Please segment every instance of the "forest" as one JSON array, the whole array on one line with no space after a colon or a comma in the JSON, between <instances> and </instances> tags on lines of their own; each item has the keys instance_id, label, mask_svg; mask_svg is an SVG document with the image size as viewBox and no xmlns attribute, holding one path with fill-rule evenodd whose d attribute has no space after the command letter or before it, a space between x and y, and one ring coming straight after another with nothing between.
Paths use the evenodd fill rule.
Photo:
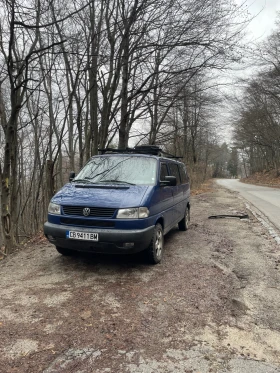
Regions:
<instances>
[{"instance_id":1,"label":"forest","mask_svg":"<svg viewBox=\"0 0 280 373\"><path fill-rule=\"evenodd\" d=\"M98 154L98 149L107 147L122 148L143 144L159 145L167 151L181 157L187 166L194 186L210 177L238 176L237 163L241 158L247 172L253 172L263 167L273 167L279 171L280 153L279 101L280 97L279 31L274 33L264 45L258 47L258 74L248 81L244 81L242 95L231 100L233 107L234 145L230 149L223 140L224 136L220 114L223 107L224 96L221 92L224 74L236 66L241 66L245 57L251 53L243 39L250 16L243 5L239 6L232 0L80 0L73 2L66 0L0 0L0 157L1 213L0 242L7 253L24 240L39 232L46 218L49 200L60 187L68 181L70 171L78 171L92 155Z\"/></svg>"},{"instance_id":2,"label":"forest","mask_svg":"<svg viewBox=\"0 0 280 373\"><path fill-rule=\"evenodd\" d=\"M233 106L235 113L233 117L234 138L236 147L239 149L240 161L243 165L245 176L249 176L251 173L266 171L273 171L276 178L280 176L280 22L278 21L274 30L268 39L258 45L252 58L253 63L254 73L249 79L241 81L242 89L241 95L233 100Z\"/></svg>"}]
</instances>

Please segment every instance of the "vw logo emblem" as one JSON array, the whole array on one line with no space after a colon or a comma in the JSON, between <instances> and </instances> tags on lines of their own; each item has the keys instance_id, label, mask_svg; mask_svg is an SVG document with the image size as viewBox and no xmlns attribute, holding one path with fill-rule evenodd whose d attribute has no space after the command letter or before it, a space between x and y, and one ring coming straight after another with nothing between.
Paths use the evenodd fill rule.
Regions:
<instances>
[{"instance_id":1,"label":"vw logo emblem","mask_svg":"<svg viewBox=\"0 0 280 373\"><path fill-rule=\"evenodd\" d=\"M83 211L83 215L85 216L89 216L90 214L90 208L84 208Z\"/></svg>"}]
</instances>

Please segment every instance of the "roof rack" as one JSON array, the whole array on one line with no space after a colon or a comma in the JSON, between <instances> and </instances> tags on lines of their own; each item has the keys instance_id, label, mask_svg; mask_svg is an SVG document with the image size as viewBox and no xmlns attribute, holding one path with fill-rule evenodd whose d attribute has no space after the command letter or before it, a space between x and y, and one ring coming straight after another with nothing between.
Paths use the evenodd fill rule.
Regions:
<instances>
[{"instance_id":1,"label":"roof rack","mask_svg":"<svg viewBox=\"0 0 280 373\"><path fill-rule=\"evenodd\" d=\"M100 154L111 153L115 153L128 154L126 153L143 154L161 156L169 158L176 158L178 159L183 157L181 157L175 156L163 151L162 149L157 146L153 145L140 145L142 146L137 146L133 148L118 149L108 148L102 149L98 149Z\"/></svg>"}]
</instances>

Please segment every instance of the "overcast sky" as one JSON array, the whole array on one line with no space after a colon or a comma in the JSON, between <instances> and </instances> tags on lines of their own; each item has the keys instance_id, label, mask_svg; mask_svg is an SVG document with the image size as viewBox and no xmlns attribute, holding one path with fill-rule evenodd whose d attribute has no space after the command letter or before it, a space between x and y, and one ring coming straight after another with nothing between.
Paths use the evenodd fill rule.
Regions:
<instances>
[{"instance_id":1,"label":"overcast sky","mask_svg":"<svg viewBox=\"0 0 280 373\"><path fill-rule=\"evenodd\" d=\"M254 40L256 39L260 40L266 38L271 32L275 26L275 22L277 14L277 11L280 12L280 0L235 0L239 4L246 4L248 10L252 16L257 16L251 22L248 26L248 31L250 38Z\"/></svg>"}]
</instances>

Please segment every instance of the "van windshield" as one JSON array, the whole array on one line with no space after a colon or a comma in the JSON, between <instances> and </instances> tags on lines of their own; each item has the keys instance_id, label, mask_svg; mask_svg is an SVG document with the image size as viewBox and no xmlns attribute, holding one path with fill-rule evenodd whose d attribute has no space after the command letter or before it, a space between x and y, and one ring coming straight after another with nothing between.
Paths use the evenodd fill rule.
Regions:
<instances>
[{"instance_id":1,"label":"van windshield","mask_svg":"<svg viewBox=\"0 0 280 373\"><path fill-rule=\"evenodd\" d=\"M133 156L105 156L103 157L95 157L91 159L79 173L73 181L88 181L94 183L120 183L136 185L154 185L156 180L156 167L157 163L157 159Z\"/></svg>"}]
</instances>

